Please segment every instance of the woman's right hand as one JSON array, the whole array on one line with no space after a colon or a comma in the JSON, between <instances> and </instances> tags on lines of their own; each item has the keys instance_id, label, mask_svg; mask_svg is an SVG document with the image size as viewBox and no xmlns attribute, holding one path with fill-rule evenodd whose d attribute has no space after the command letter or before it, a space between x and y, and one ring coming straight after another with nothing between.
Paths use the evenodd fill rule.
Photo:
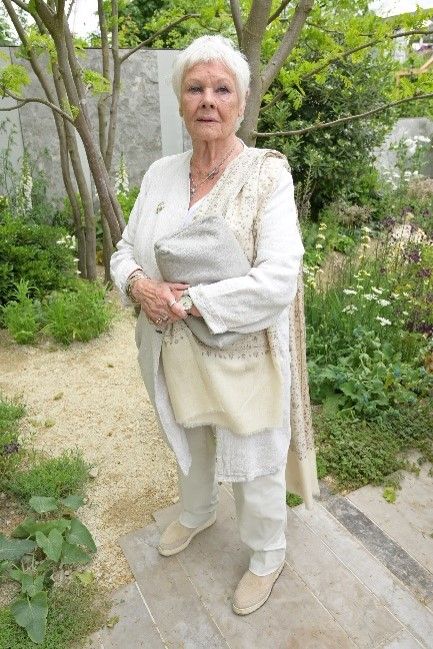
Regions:
<instances>
[{"instance_id":1,"label":"woman's right hand","mask_svg":"<svg viewBox=\"0 0 433 649\"><path fill-rule=\"evenodd\" d=\"M163 325L183 319L188 315L181 305L177 302L189 285L187 284L160 281L147 278L143 278L134 282L131 291L132 296L140 305L148 319L155 325Z\"/></svg>"}]
</instances>

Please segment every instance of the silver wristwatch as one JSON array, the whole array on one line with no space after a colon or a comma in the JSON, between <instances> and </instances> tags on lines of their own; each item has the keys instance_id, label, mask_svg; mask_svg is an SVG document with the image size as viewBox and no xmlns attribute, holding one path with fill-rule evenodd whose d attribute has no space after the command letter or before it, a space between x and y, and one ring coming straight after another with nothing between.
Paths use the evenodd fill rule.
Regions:
<instances>
[{"instance_id":1,"label":"silver wristwatch","mask_svg":"<svg viewBox=\"0 0 433 649\"><path fill-rule=\"evenodd\" d=\"M180 298L178 302L179 302L186 312L189 313L193 306L193 302L188 292L188 290L186 290Z\"/></svg>"}]
</instances>

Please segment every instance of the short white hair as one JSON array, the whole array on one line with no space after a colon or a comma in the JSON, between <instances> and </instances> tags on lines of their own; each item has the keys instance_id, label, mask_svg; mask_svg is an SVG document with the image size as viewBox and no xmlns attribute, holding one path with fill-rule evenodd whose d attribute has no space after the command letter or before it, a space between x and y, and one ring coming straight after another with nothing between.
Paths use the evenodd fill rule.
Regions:
<instances>
[{"instance_id":1,"label":"short white hair","mask_svg":"<svg viewBox=\"0 0 433 649\"><path fill-rule=\"evenodd\" d=\"M214 61L218 61L225 65L233 75L239 96L241 102L245 102L250 82L250 71L248 63L243 54L236 48L231 40L219 35L206 35L193 40L189 46L178 54L173 64L172 81L172 85L179 102L181 99L181 87L183 79L187 71L192 67L198 64Z\"/></svg>"}]
</instances>

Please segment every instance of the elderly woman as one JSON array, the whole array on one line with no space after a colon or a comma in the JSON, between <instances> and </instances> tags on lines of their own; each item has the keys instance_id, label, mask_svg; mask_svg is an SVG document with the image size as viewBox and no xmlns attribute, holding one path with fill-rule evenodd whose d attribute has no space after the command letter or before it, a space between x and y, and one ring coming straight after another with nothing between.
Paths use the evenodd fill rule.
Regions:
<instances>
[{"instance_id":1,"label":"elderly woman","mask_svg":"<svg viewBox=\"0 0 433 649\"><path fill-rule=\"evenodd\" d=\"M286 495L285 472L290 440L290 393L289 308L297 292L297 280L304 251L298 227L292 180L286 158L277 152L246 147L236 134L243 117L249 84L249 66L241 53L226 39L219 36L201 36L177 56L172 80L180 111L192 141L192 150L163 158L152 164L144 177L134 209L111 261L111 274L126 304L138 304L141 308L136 328L139 365L164 436L177 457L182 510L178 519L163 532L157 550L166 557L185 550L195 535L215 523L219 481L232 482L240 537L250 550L250 565L235 590L232 607L240 615L251 613L265 603L285 563ZM164 281L155 256L155 243L214 212L221 215L249 262L249 271L238 276L190 285L180 276L174 281ZM202 319L213 336L229 332L243 334L221 349L198 340L187 325L194 319ZM208 260L223 266L228 261L223 258Z\"/></svg>"}]
</instances>

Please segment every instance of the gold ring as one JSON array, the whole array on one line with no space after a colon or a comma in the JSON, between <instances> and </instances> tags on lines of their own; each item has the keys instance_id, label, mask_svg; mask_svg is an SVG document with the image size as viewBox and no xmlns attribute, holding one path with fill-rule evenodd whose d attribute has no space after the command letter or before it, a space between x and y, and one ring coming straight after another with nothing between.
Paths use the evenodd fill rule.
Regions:
<instances>
[{"instance_id":1,"label":"gold ring","mask_svg":"<svg viewBox=\"0 0 433 649\"><path fill-rule=\"evenodd\" d=\"M168 304L169 308L170 308L176 303L176 299L175 298Z\"/></svg>"}]
</instances>

